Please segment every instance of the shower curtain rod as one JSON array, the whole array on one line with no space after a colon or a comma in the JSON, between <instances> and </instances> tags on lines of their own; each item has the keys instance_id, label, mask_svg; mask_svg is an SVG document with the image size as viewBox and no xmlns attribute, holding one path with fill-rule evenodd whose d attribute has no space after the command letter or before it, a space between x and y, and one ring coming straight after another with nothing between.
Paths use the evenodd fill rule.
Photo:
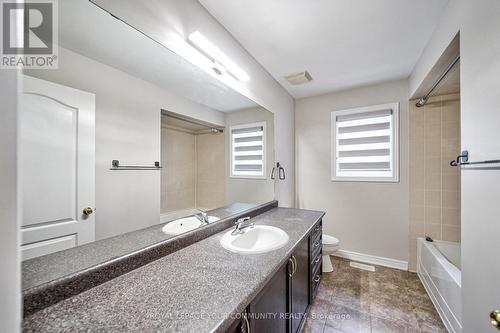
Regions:
<instances>
[{"instance_id":1,"label":"shower curtain rod","mask_svg":"<svg viewBox=\"0 0 500 333\"><path fill-rule=\"evenodd\" d=\"M453 67L460 59L460 55L458 55L453 61L445 70L438 79L428 92L427 94L420 98L416 104L417 107L421 107L425 105L426 104L428 100L430 95L444 78L450 72Z\"/></svg>"}]
</instances>

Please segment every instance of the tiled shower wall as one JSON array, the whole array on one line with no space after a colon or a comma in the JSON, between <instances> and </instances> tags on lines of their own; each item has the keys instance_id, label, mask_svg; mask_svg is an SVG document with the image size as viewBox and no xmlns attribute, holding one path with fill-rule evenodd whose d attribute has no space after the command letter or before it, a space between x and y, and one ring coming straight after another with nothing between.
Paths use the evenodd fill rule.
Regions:
<instances>
[{"instance_id":1,"label":"tiled shower wall","mask_svg":"<svg viewBox=\"0 0 500 333\"><path fill-rule=\"evenodd\" d=\"M170 128L161 127L161 163L163 167L161 171L161 214L196 208L206 210L224 206L226 201L225 191L226 157L225 134L196 134Z\"/></svg>"},{"instance_id":2,"label":"tiled shower wall","mask_svg":"<svg viewBox=\"0 0 500 333\"><path fill-rule=\"evenodd\" d=\"M410 261L409 266L412 271L416 270L416 255L417 247L416 242L418 237L430 236L432 239L460 242L460 169L451 167L448 163L460 154L460 98L459 94L432 97L424 107L417 108L414 101L410 101Z\"/></svg>"},{"instance_id":3,"label":"tiled shower wall","mask_svg":"<svg viewBox=\"0 0 500 333\"><path fill-rule=\"evenodd\" d=\"M193 134L168 128L161 127L161 164L163 167L161 170L161 195L160 209L161 214L187 209L195 208L196 198L196 138Z\"/></svg>"},{"instance_id":4,"label":"tiled shower wall","mask_svg":"<svg viewBox=\"0 0 500 333\"><path fill-rule=\"evenodd\" d=\"M206 134L200 134L196 136L196 202L197 209L208 210L226 205L226 195L225 191L226 183L226 168L227 162L226 153L225 136L223 133L215 134L210 133Z\"/></svg>"}]
</instances>

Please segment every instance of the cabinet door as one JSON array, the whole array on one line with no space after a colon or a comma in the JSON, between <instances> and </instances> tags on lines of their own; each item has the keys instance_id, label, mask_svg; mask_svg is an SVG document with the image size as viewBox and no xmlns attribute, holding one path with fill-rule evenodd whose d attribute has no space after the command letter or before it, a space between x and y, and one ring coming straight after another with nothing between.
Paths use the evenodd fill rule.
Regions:
<instances>
[{"instance_id":1,"label":"cabinet door","mask_svg":"<svg viewBox=\"0 0 500 333\"><path fill-rule=\"evenodd\" d=\"M242 321L240 320L236 320L236 321L232 323L232 325L224 332L227 333L239 333L246 332L246 327Z\"/></svg>"},{"instance_id":2,"label":"cabinet door","mask_svg":"<svg viewBox=\"0 0 500 333\"><path fill-rule=\"evenodd\" d=\"M290 279L290 296L291 332L296 333L301 326L302 320L305 320L305 315L309 302L309 263L310 265L309 256L309 239L307 238L301 242L293 254L292 258L295 260L295 271Z\"/></svg>"},{"instance_id":3,"label":"cabinet door","mask_svg":"<svg viewBox=\"0 0 500 333\"><path fill-rule=\"evenodd\" d=\"M286 316L287 308L286 298L287 286L287 265L283 265L254 300L249 304L249 314L248 314L251 332L259 333L262 332L285 333L287 328ZM266 314L276 314L276 317L272 316L266 316Z\"/></svg>"}]
</instances>

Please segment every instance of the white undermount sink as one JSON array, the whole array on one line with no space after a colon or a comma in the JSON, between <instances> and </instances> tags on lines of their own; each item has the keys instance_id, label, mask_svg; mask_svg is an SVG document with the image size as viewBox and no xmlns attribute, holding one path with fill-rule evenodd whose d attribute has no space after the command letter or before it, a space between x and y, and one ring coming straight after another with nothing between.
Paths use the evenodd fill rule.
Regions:
<instances>
[{"instance_id":1,"label":"white undermount sink","mask_svg":"<svg viewBox=\"0 0 500 333\"><path fill-rule=\"evenodd\" d=\"M255 225L257 226L245 228L243 233L232 235L233 229L223 235L220 241L222 247L230 251L243 254L259 254L275 250L282 247L288 242L289 238L288 234L280 228L263 225Z\"/></svg>"},{"instance_id":2,"label":"white undermount sink","mask_svg":"<svg viewBox=\"0 0 500 333\"><path fill-rule=\"evenodd\" d=\"M194 216L187 217L175 220L168 223L162 228L162 232L169 235L177 235L197 228L202 225L201 221ZM216 221L220 220L218 217L210 216L208 218L210 223L216 222Z\"/></svg>"}]
</instances>

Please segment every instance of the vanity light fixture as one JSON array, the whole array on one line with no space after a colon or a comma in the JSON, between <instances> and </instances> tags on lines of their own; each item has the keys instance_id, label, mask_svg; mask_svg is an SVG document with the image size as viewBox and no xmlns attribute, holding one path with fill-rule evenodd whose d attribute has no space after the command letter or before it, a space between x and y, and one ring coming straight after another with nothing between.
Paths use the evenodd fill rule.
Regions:
<instances>
[{"instance_id":1,"label":"vanity light fixture","mask_svg":"<svg viewBox=\"0 0 500 333\"><path fill-rule=\"evenodd\" d=\"M230 75L236 79L236 80L245 82L249 80L250 78L247 73L243 70L237 65L218 48L205 37L204 35L197 31L195 31L188 36L188 42L199 51L202 53L213 62L212 70L218 75L223 75L226 73Z\"/></svg>"}]
</instances>

